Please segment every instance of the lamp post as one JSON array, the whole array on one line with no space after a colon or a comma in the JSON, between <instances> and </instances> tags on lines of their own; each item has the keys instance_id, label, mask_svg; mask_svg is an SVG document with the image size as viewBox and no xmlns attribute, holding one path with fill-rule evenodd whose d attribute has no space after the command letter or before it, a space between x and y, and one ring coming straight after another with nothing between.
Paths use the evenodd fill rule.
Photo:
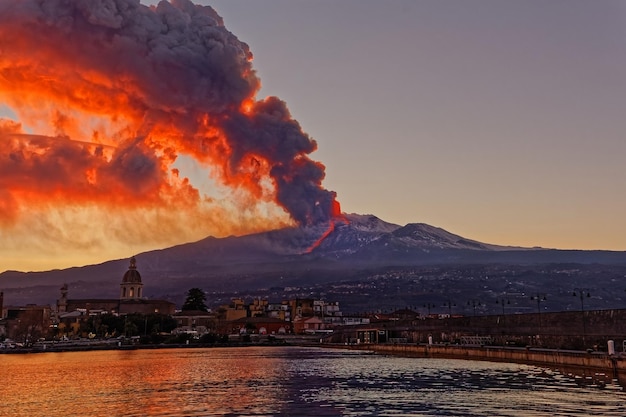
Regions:
<instances>
[{"instance_id":1,"label":"lamp post","mask_svg":"<svg viewBox=\"0 0 626 417\"><path fill-rule=\"evenodd\" d=\"M448 308L449 314L449 318L451 318L452 314L452 309L453 305L455 308L456 306L457 305L450 300L449 300L443 304L443 306Z\"/></svg>"},{"instance_id":2,"label":"lamp post","mask_svg":"<svg viewBox=\"0 0 626 417\"><path fill-rule=\"evenodd\" d=\"M538 315L539 329L541 330L542 326L541 317L541 312L540 303L544 301L547 301L547 298L545 294L541 293L537 293L534 295L530 296L530 300L533 300L537 302L537 309Z\"/></svg>"},{"instance_id":3,"label":"lamp post","mask_svg":"<svg viewBox=\"0 0 626 417\"><path fill-rule=\"evenodd\" d=\"M504 328L506 328L506 322L505 305L510 305L510 299L500 298L496 300L496 304L500 304L502 309L502 321L503 327L502 332L504 332ZM499 324L499 320L498 318L498 322Z\"/></svg>"},{"instance_id":4,"label":"lamp post","mask_svg":"<svg viewBox=\"0 0 626 417\"><path fill-rule=\"evenodd\" d=\"M423 305L425 306L423 307L427 308L428 314L429 317L431 313L431 308L434 307L435 307L435 305L431 303L427 303Z\"/></svg>"},{"instance_id":5,"label":"lamp post","mask_svg":"<svg viewBox=\"0 0 626 417\"><path fill-rule=\"evenodd\" d=\"M510 305L510 300L503 298L496 300L496 304L500 304L502 309L502 314L505 315L505 305Z\"/></svg>"},{"instance_id":6,"label":"lamp post","mask_svg":"<svg viewBox=\"0 0 626 417\"><path fill-rule=\"evenodd\" d=\"M467 305L470 306L470 304L473 308L473 315L476 316L476 308L480 306L481 306L481 302L478 300L473 299L469 301L468 300Z\"/></svg>"},{"instance_id":7,"label":"lamp post","mask_svg":"<svg viewBox=\"0 0 626 417\"><path fill-rule=\"evenodd\" d=\"M590 298L591 296L588 288L575 288L572 294L574 296L578 296L580 300L581 306L581 312L583 328L583 345L587 344L586 343L586 323L584 309L584 298Z\"/></svg>"}]
</instances>

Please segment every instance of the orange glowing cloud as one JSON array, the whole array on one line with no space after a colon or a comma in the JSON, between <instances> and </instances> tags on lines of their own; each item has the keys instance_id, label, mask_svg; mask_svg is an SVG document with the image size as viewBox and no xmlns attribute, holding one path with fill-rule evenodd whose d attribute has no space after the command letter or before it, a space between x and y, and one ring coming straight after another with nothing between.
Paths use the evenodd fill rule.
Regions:
<instances>
[{"instance_id":1,"label":"orange glowing cloud","mask_svg":"<svg viewBox=\"0 0 626 417\"><path fill-rule=\"evenodd\" d=\"M290 220L300 224L316 223L340 215L334 193L323 189L324 166L308 157L318 146L292 118L284 102L274 97L255 99L261 85L252 66L251 50L224 27L222 19L212 8L178 0L148 8L133 0L84 0L4 1L0 7L0 103L12 110L18 120L0 119L0 227L18 223L26 214L52 207L99 207L106 212L123 215L160 209L173 219L176 212L185 212L187 220L207 229L206 234L216 232L210 228L219 222L221 234L254 231ZM220 200L195 186L175 165L182 154L202 165L224 199ZM289 216L286 220L267 207L279 207Z\"/></svg>"}]
</instances>

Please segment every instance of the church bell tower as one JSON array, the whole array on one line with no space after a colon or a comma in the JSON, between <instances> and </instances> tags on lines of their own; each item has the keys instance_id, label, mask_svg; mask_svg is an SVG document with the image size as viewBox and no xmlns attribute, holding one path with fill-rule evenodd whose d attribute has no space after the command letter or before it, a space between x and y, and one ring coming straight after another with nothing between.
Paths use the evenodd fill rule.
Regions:
<instances>
[{"instance_id":1,"label":"church bell tower","mask_svg":"<svg viewBox=\"0 0 626 417\"><path fill-rule=\"evenodd\" d=\"M143 286L139 272L137 270L135 257L130 258L130 265L128 271L124 274L121 285L120 300L136 300L142 298L142 292Z\"/></svg>"}]
</instances>

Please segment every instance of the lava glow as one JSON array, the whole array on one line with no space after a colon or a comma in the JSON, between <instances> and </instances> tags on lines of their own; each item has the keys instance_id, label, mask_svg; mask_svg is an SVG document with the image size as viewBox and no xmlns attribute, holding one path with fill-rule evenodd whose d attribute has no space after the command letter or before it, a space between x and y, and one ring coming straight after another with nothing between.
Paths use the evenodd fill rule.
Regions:
<instances>
[{"instance_id":1,"label":"lava glow","mask_svg":"<svg viewBox=\"0 0 626 417\"><path fill-rule=\"evenodd\" d=\"M302 225L324 222L339 216L334 192L323 189L324 166L308 157L318 146L291 116L284 102L275 97L256 99L261 84L253 69L250 48L226 29L220 16L211 8L183 0L161 1L157 7L147 7L134 0L0 0L0 227L19 229L20 224L36 217L49 233L72 226L75 210L90 210L101 222L113 215L119 233L135 227L138 221L157 221L159 226L149 233L142 229L142 238L154 238L181 228L207 234L245 233L294 223ZM202 190L175 165L181 154L192 159L203 171L214 192Z\"/></svg>"},{"instance_id":2,"label":"lava glow","mask_svg":"<svg viewBox=\"0 0 626 417\"><path fill-rule=\"evenodd\" d=\"M320 246L323 241L335 230L336 224L340 222L345 224L349 224L349 220L342 214L339 201L334 200L332 206L331 217L328 222L328 227L325 231L304 253L310 253Z\"/></svg>"}]
</instances>

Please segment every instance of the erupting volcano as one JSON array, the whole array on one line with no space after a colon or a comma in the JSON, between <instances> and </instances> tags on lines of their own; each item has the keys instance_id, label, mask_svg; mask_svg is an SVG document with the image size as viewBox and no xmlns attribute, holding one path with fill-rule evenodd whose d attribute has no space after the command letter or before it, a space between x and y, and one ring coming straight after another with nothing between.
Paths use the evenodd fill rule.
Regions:
<instances>
[{"instance_id":1,"label":"erupting volcano","mask_svg":"<svg viewBox=\"0 0 626 417\"><path fill-rule=\"evenodd\" d=\"M331 215L328 221L328 227L325 231L304 253L310 253L320 246L323 241L335 230L336 225L338 222L346 224L349 224L349 221L346 216L342 214L339 201L334 200L331 209Z\"/></svg>"},{"instance_id":2,"label":"erupting volcano","mask_svg":"<svg viewBox=\"0 0 626 417\"><path fill-rule=\"evenodd\" d=\"M86 212L82 225L94 220L93 213L110 219L115 235L127 235L130 228L144 238L188 230L217 234L246 233L289 224L309 225L341 218L334 193L323 188L324 166L308 157L318 146L291 116L286 104L276 97L256 99L261 84L253 69L250 48L225 28L221 17L210 7L197 5L187 0L170 0L149 8L134 0L22 0L18 1L0 0L0 227L19 229L19 224L35 224L51 233L67 235L62 229L81 221L79 213ZM209 190L200 187L180 168L181 156L203 170ZM138 221L159 223L152 231L136 227Z\"/></svg>"}]
</instances>

